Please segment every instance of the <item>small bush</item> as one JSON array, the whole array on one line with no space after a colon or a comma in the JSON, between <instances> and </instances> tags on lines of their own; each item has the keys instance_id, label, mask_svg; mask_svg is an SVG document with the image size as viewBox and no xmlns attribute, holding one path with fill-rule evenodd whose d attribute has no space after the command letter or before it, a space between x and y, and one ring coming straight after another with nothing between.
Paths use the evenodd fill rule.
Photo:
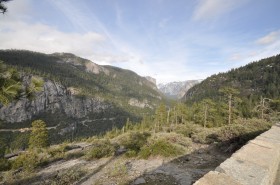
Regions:
<instances>
[{"instance_id":1,"label":"small bush","mask_svg":"<svg viewBox=\"0 0 280 185\"><path fill-rule=\"evenodd\" d=\"M226 151L230 151L233 152L250 140L255 138L257 136L271 127L271 123L258 119L239 119L235 121L235 124L227 125L223 127L216 133L217 141L220 142L220 147L222 148L226 148Z\"/></svg>"},{"instance_id":2,"label":"small bush","mask_svg":"<svg viewBox=\"0 0 280 185\"><path fill-rule=\"evenodd\" d=\"M92 149L88 151L87 155L86 153L86 157L88 160L95 159L100 159L100 158L112 156L114 154L115 150L114 146L111 144L109 140L97 140L99 141L95 141L95 143Z\"/></svg>"},{"instance_id":3,"label":"small bush","mask_svg":"<svg viewBox=\"0 0 280 185\"><path fill-rule=\"evenodd\" d=\"M222 141L238 140L242 142L246 142L251 139L252 139L261 133L267 130L271 127L271 123L264 121L266 120L256 119L238 119L237 121L236 119L236 124L229 125L222 127L220 131L217 133L219 141Z\"/></svg>"},{"instance_id":4,"label":"small bush","mask_svg":"<svg viewBox=\"0 0 280 185\"><path fill-rule=\"evenodd\" d=\"M187 137L190 137L191 138L193 134L200 132L200 130L204 129L199 125L190 123L189 124L183 125L178 125L174 131L177 133L182 134Z\"/></svg>"},{"instance_id":5,"label":"small bush","mask_svg":"<svg viewBox=\"0 0 280 185\"><path fill-rule=\"evenodd\" d=\"M133 150L130 150L126 152L125 155L127 157L131 158L132 157L136 157L137 156L137 152Z\"/></svg>"},{"instance_id":6,"label":"small bush","mask_svg":"<svg viewBox=\"0 0 280 185\"><path fill-rule=\"evenodd\" d=\"M158 140L156 141L155 141L150 144L146 145L142 147L140 152L139 153L139 157L142 158L146 159L151 156L159 156L168 157L177 156L183 154L183 153L182 149L172 144L165 140Z\"/></svg>"},{"instance_id":7,"label":"small bush","mask_svg":"<svg viewBox=\"0 0 280 185\"><path fill-rule=\"evenodd\" d=\"M255 118L249 119L244 119L240 118L236 120L235 119L235 124L238 124L246 126L248 129L249 127L249 131L265 131L271 128L272 124L272 123L265 120Z\"/></svg>"},{"instance_id":8,"label":"small bush","mask_svg":"<svg viewBox=\"0 0 280 185\"><path fill-rule=\"evenodd\" d=\"M210 128L212 129L208 128L204 128L206 129L201 129L201 131L193 134L191 138L192 138L193 142L204 144L210 144L216 141L216 138L215 133L216 133L218 129Z\"/></svg>"},{"instance_id":9,"label":"small bush","mask_svg":"<svg viewBox=\"0 0 280 185\"><path fill-rule=\"evenodd\" d=\"M129 133L124 135L119 138L119 144L125 147L128 151L127 157L128 156L133 156L139 152L142 146L144 146L147 142L148 137L152 136L151 135L150 133L146 132L142 133L138 132L131 132Z\"/></svg>"},{"instance_id":10,"label":"small bush","mask_svg":"<svg viewBox=\"0 0 280 185\"><path fill-rule=\"evenodd\" d=\"M151 139L154 140L165 140L172 144L175 144L182 147L189 147L191 144L191 139L187 137L184 136L184 135L172 132L170 133L158 133L154 135L153 135Z\"/></svg>"},{"instance_id":11,"label":"small bush","mask_svg":"<svg viewBox=\"0 0 280 185\"><path fill-rule=\"evenodd\" d=\"M58 146L60 147L50 148L48 149L47 152L51 157L56 158L63 158L65 153L65 146Z\"/></svg>"},{"instance_id":12,"label":"small bush","mask_svg":"<svg viewBox=\"0 0 280 185\"><path fill-rule=\"evenodd\" d=\"M4 184L18 185L25 184L31 184L32 182L35 178L35 173L30 172L26 171L22 171L17 173L14 173L14 171L7 171L7 172L3 174L3 178Z\"/></svg>"},{"instance_id":13,"label":"small bush","mask_svg":"<svg viewBox=\"0 0 280 185\"><path fill-rule=\"evenodd\" d=\"M13 169L17 169L22 167L24 171L28 171L30 172L34 170L36 168L40 166L44 166L44 165L48 164L48 158L45 154L41 153L37 153L36 151L29 151L27 152L22 154L17 157L12 163L12 167Z\"/></svg>"}]
</instances>

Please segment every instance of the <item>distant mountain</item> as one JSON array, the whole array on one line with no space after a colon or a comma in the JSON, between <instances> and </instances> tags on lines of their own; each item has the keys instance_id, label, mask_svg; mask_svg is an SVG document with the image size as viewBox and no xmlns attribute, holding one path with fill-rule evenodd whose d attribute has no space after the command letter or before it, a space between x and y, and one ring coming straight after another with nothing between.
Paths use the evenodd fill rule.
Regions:
<instances>
[{"instance_id":1,"label":"distant mountain","mask_svg":"<svg viewBox=\"0 0 280 185\"><path fill-rule=\"evenodd\" d=\"M201 82L201 80L186 80L188 81L176 82L172 82L165 84L158 84L158 87L161 92L166 96L169 98L175 99L179 99L183 97L186 92L192 87L197 84Z\"/></svg>"},{"instance_id":2,"label":"distant mountain","mask_svg":"<svg viewBox=\"0 0 280 185\"><path fill-rule=\"evenodd\" d=\"M96 134L101 133L114 127L120 127L125 124L128 117L131 120L138 120L144 115L153 113L155 108L159 105L163 98L152 81L138 75L131 71L111 66L102 66L69 53L62 53L46 54L28 51L12 50L0 50L0 61L9 66L15 68L20 72L23 86L29 85L32 75L43 79L44 83L42 92L38 92L33 99L22 97L12 102L6 106L0 105L0 127L6 129L17 129L26 127L30 127L32 120L38 119L42 119L46 122L48 127L55 128L50 130L54 138L58 138L62 140L66 138L90 136Z\"/></svg>"},{"instance_id":3,"label":"distant mountain","mask_svg":"<svg viewBox=\"0 0 280 185\"><path fill-rule=\"evenodd\" d=\"M254 103L260 100L261 96L266 98L275 99L279 99L280 95L280 55L276 55L259 61L250 63L243 67L233 69L225 73L221 73L213 75L209 77L193 87L185 94L184 99L188 102L198 102L205 98L209 98L215 100L219 100L221 93L219 93L219 89L226 87L232 87L240 91L239 97L243 100L243 107L248 106L249 109L251 109Z\"/></svg>"}]
</instances>

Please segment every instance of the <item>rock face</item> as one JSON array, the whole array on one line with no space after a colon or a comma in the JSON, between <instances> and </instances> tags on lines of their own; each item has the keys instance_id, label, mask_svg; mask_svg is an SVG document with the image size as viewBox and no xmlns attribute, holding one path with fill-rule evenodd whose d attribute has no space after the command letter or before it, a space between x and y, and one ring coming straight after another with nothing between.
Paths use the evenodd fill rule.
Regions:
<instances>
[{"instance_id":1,"label":"rock face","mask_svg":"<svg viewBox=\"0 0 280 185\"><path fill-rule=\"evenodd\" d=\"M129 105L134 106L141 108L143 108L147 107L152 108L148 103L148 102L145 98L142 102L140 101L135 98L131 98L128 103Z\"/></svg>"},{"instance_id":2,"label":"rock face","mask_svg":"<svg viewBox=\"0 0 280 185\"><path fill-rule=\"evenodd\" d=\"M0 119L12 123L16 122L20 122L28 120L41 113L48 112L53 113L59 111L65 114L66 116L74 118L85 118L88 114L93 112L97 113L102 111L110 107L110 105L105 103L99 98L80 98L72 94L73 90L70 88L68 89L60 84L55 82L48 80L44 83L42 92L37 93L35 99L21 98L20 100L11 103L7 106L0 108ZM24 80L26 84L31 78L31 76L27 76Z\"/></svg>"},{"instance_id":3,"label":"rock face","mask_svg":"<svg viewBox=\"0 0 280 185\"><path fill-rule=\"evenodd\" d=\"M81 60L82 59L70 53L55 53L51 55L53 56L57 56L61 59L62 59L61 63L67 63L72 65L75 66L85 67L85 71L87 72L91 72L95 74L100 74L98 73L103 72L107 75L109 75L109 70L108 70L101 66L96 64L93 62L89 60L85 59Z\"/></svg>"},{"instance_id":4,"label":"rock face","mask_svg":"<svg viewBox=\"0 0 280 185\"><path fill-rule=\"evenodd\" d=\"M155 86L156 84L156 79L149 76L144 77L149 81L153 83Z\"/></svg>"},{"instance_id":5,"label":"rock face","mask_svg":"<svg viewBox=\"0 0 280 185\"><path fill-rule=\"evenodd\" d=\"M158 87L160 91L168 97L171 98L175 99L179 99L183 97L186 92L192 87L197 84L201 82L201 80L186 80L188 81L176 82L172 82L165 84L159 84Z\"/></svg>"},{"instance_id":6,"label":"rock face","mask_svg":"<svg viewBox=\"0 0 280 185\"><path fill-rule=\"evenodd\" d=\"M143 78L146 79L149 83L150 84L146 84L155 90L160 92L158 88L157 87L156 83L156 79L149 76L147 76Z\"/></svg>"}]
</instances>

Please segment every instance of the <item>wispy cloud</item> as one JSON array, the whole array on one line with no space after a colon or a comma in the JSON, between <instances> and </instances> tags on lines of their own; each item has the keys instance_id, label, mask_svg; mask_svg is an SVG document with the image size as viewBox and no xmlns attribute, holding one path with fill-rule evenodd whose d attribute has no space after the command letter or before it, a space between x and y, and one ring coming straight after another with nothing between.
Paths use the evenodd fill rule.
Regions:
<instances>
[{"instance_id":1,"label":"wispy cloud","mask_svg":"<svg viewBox=\"0 0 280 185\"><path fill-rule=\"evenodd\" d=\"M244 65L248 63L253 61L257 61L263 58L265 58L279 54L280 54L280 32L278 29L277 31L273 31L264 36L252 41L253 42L245 47L241 45L237 50L236 48L229 57L229 61L235 62L234 63L235 67L239 67L240 65Z\"/></svg>"},{"instance_id":2,"label":"wispy cloud","mask_svg":"<svg viewBox=\"0 0 280 185\"><path fill-rule=\"evenodd\" d=\"M88 58L94 62L101 64L109 64L127 62L138 63L142 62L141 56L134 52L127 46L116 41L113 37L97 19L92 16L91 19L95 19L93 23L75 6L63 1L49 1L57 8L75 25L83 32L63 32L54 27L40 23L31 23L27 21L29 17L24 15L33 16L28 12L32 12L32 4L30 0L24 0L22 1L10 1L8 14L1 17L0 26L0 49L24 49L46 53L61 52L70 52L82 57ZM92 27L96 28L97 26L92 26L92 24L98 25L98 31L92 31ZM116 51L111 47L121 48L121 52Z\"/></svg>"},{"instance_id":3,"label":"wispy cloud","mask_svg":"<svg viewBox=\"0 0 280 185\"><path fill-rule=\"evenodd\" d=\"M127 43L120 39L107 29L106 27L90 9L82 2L63 0L58 1L54 0L49 0L55 7L63 12L66 18L70 20L73 24L79 26L82 30L86 32L93 29L100 34L106 36L106 43L104 43L104 50L102 53L103 57L97 57L97 61L102 58L106 59L99 62L108 64L131 60L129 62L141 62L142 60L141 56L138 51ZM116 5L117 20L121 25L122 19L122 10ZM107 56L104 56L104 53L107 53ZM112 56L115 56L114 60ZM113 59L110 62L109 59ZM119 62L118 59L122 59ZM95 55L90 55L93 56Z\"/></svg>"},{"instance_id":4,"label":"wispy cloud","mask_svg":"<svg viewBox=\"0 0 280 185\"><path fill-rule=\"evenodd\" d=\"M238 7L242 4L249 0L240 1L242 0L199 0L199 1L193 13L193 15L192 19L196 21L207 20L214 18L216 18L225 14L229 13Z\"/></svg>"},{"instance_id":5,"label":"wispy cloud","mask_svg":"<svg viewBox=\"0 0 280 185\"><path fill-rule=\"evenodd\" d=\"M262 45L266 45L271 44L279 40L280 40L280 31L275 31L271 32L264 36L258 39L257 39L256 43Z\"/></svg>"}]
</instances>

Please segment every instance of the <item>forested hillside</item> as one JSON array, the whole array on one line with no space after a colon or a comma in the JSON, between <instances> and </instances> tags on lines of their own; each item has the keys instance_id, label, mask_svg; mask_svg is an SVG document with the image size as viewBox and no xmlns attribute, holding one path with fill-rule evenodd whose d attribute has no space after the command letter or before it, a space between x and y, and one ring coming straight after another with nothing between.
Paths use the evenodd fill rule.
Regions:
<instances>
[{"instance_id":1,"label":"forested hillside","mask_svg":"<svg viewBox=\"0 0 280 185\"><path fill-rule=\"evenodd\" d=\"M243 67L233 69L226 73L221 73L213 75L190 89L184 96L183 100L191 110L193 116L190 119L195 122L202 124L214 126L233 123L236 118L248 118L257 117L263 119L272 119L279 117L280 107L280 80L280 54L269 58L263 59L257 62L253 62Z\"/></svg>"},{"instance_id":2,"label":"forested hillside","mask_svg":"<svg viewBox=\"0 0 280 185\"><path fill-rule=\"evenodd\" d=\"M192 102L199 101L205 98L210 98L215 100L219 98L219 89L222 87L229 86L238 89L242 98L249 99L253 99L261 96L273 99L279 98L280 92L280 55L269 57L270 58L263 59L257 62L253 62L243 67L233 69L228 72L224 73L215 74L198 84L193 87L185 94L184 99L188 102Z\"/></svg>"},{"instance_id":3,"label":"forested hillside","mask_svg":"<svg viewBox=\"0 0 280 185\"><path fill-rule=\"evenodd\" d=\"M0 100L0 125L1 129L13 129L30 128L32 120L41 119L45 121L51 134L52 141L58 141L80 137L86 137L101 133L116 127L120 127L125 124L127 119L136 121L141 119L142 115L150 115L163 99L163 98L153 83L131 71L109 66L100 66L90 61L68 53L57 53L49 55L30 51L10 50L0 50L0 57L3 72L3 87L7 96L0 96L8 99L6 102ZM13 134L4 131L2 135L6 140L10 134L10 142L19 136L17 131ZM17 86L12 85L13 89L8 86L13 83ZM25 137L20 135L19 140ZM36 92L34 88L39 88ZM4 71L12 71L7 73ZM11 74L11 78L7 78Z\"/></svg>"}]
</instances>

